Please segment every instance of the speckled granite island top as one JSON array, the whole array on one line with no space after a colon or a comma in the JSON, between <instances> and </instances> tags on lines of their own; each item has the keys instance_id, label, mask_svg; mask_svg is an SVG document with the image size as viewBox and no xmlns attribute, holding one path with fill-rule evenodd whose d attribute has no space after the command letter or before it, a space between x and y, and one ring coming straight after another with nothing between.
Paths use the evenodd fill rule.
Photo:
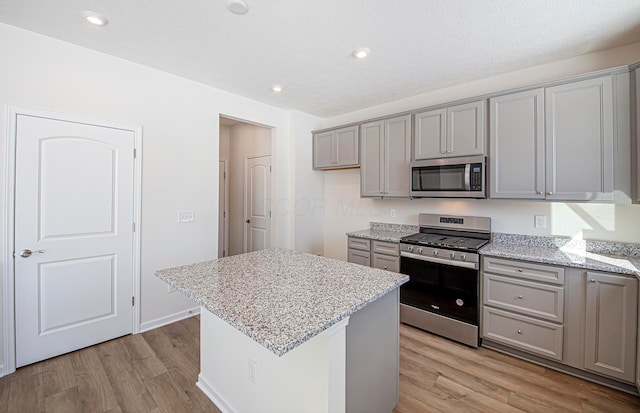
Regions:
<instances>
[{"instance_id":1,"label":"speckled granite island top","mask_svg":"<svg viewBox=\"0 0 640 413\"><path fill-rule=\"evenodd\" d=\"M607 241L577 240L560 237L545 237L498 233L494 233L492 242L480 250L480 255L514 259L607 272L630 275L640 278L640 244L608 242Z\"/></svg>"},{"instance_id":2,"label":"speckled granite island top","mask_svg":"<svg viewBox=\"0 0 640 413\"><path fill-rule=\"evenodd\" d=\"M409 276L285 249L269 249L215 260L156 271L156 276L183 293L205 308L277 355L282 355L372 302L397 288L408 280Z\"/></svg>"}]
</instances>

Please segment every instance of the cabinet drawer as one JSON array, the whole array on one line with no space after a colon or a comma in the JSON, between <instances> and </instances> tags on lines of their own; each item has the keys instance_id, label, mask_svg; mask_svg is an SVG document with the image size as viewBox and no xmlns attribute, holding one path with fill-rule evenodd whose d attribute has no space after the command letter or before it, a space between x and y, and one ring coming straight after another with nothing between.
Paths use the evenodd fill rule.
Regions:
<instances>
[{"instance_id":1,"label":"cabinet drawer","mask_svg":"<svg viewBox=\"0 0 640 413\"><path fill-rule=\"evenodd\" d=\"M502 277L489 274L484 274L484 295L483 302L484 304L540 318L559 323L563 323L564 307L564 288L540 283L531 282L513 278Z\"/></svg>"},{"instance_id":2,"label":"cabinet drawer","mask_svg":"<svg viewBox=\"0 0 640 413\"><path fill-rule=\"evenodd\" d=\"M350 237L348 239L348 248L351 249L356 249L360 250L369 251L370 249L370 240L366 239Z\"/></svg>"},{"instance_id":3,"label":"cabinet drawer","mask_svg":"<svg viewBox=\"0 0 640 413\"><path fill-rule=\"evenodd\" d=\"M482 334L484 338L531 353L548 358L560 361L562 360L563 340L563 326L543 321L488 307L483 307Z\"/></svg>"},{"instance_id":4,"label":"cabinet drawer","mask_svg":"<svg viewBox=\"0 0 640 413\"><path fill-rule=\"evenodd\" d=\"M397 243L378 241L374 240L373 245L372 252L379 254L386 254L388 255L399 256L399 244Z\"/></svg>"},{"instance_id":5,"label":"cabinet drawer","mask_svg":"<svg viewBox=\"0 0 640 413\"><path fill-rule=\"evenodd\" d=\"M353 249L348 249L348 262L354 263L366 266L370 266L370 254L368 251L364 251Z\"/></svg>"},{"instance_id":6,"label":"cabinet drawer","mask_svg":"<svg viewBox=\"0 0 640 413\"><path fill-rule=\"evenodd\" d=\"M489 272L495 274L521 278L561 285L564 285L564 268L531 263L527 262L489 257L483 257L483 268L484 272Z\"/></svg>"},{"instance_id":7,"label":"cabinet drawer","mask_svg":"<svg viewBox=\"0 0 640 413\"><path fill-rule=\"evenodd\" d=\"M372 267L386 270L394 272L399 272L400 257L396 256L392 256L384 255L373 253L371 263Z\"/></svg>"}]
</instances>

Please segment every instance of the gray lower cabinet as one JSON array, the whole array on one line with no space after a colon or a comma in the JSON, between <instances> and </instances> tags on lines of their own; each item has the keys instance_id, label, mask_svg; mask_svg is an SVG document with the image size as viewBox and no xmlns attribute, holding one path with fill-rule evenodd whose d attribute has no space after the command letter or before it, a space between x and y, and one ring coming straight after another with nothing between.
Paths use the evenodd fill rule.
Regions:
<instances>
[{"instance_id":1,"label":"gray lower cabinet","mask_svg":"<svg viewBox=\"0 0 640 413\"><path fill-rule=\"evenodd\" d=\"M638 281L634 278L596 272L585 272L584 276L586 293L585 328L585 369L629 382L634 382L636 363L637 317Z\"/></svg>"},{"instance_id":2,"label":"gray lower cabinet","mask_svg":"<svg viewBox=\"0 0 640 413\"><path fill-rule=\"evenodd\" d=\"M361 125L361 197L409 197L409 166L411 155L411 116L407 115L394 118L371 122Z\"/></svg>"},{"instance_id":3,"label":"gray lower cabinet","mask_svg":"<svg viewBox=\"0 0 640 413\"><path fill-rule=\"evenodd\" d=\"M399 244L394 242L380 241L349 237L348 240L348 261L359 264L395 272L399 272L400 257L399 254Z\"/></svg>"},{"instance_id":4,"label":"gray lower cabinet","mask_svg":"<svg viewBox=\"0 0 640 413\"><path fill-rule=\"evenodd\" d=\"M366 266L371 266L370 240L366 239L352 237L348 237L348 262L354 263Z\"/></svg>"},{"instance_id":5,"label":"gray lower cabinet","mask_svg":"<svg viewBox=\"0 0 640 413\"><path fill-rule=\"evenodd\" d=\"M357 125L321 132L313 133L313 169L329 169L355 167L359 165L359 152L358 125Z\"/></svg>"},{"instance_id":6,"label":"gray lower cabinet","mask_svg":"<svg viewBox=\"0 0 640 413\"><path fill-rule=\"evenodd\" d=\"M635 110L633 126L635 130L633 138L635 141L635 148L633 160L634 160L633 169L633 177L635 181L634 190L635 188L635 193L633 197L634 202L640 203L640 69L635 69L635 91L632 92L635 97ZM639 383L639 390L640 388L640 381Z\"/></svg>"},{"instance_id":7,"label":"gray lower cabinet","mask_svg":"<svg viewBox=\"0 0 640 413\"><path fill-rule=\"evenodd\" d=\"M625 153L629 147L629 96L628 92L629 74L610 75L490 98L490 198L501 198L592 201L615 201L615 189L629 193L629 162Z\"/></svg>"},{"instance_id":8,"label":"gray lower cabinet","mask_svg":"<svg viewBox=\"0 0 640 413\"><path fill-rule=\"evenodd\" d=\"M482 334L484 338L543 357L559 361L563 361L564 327L564 270L539 264L487 257L483 259L483 300Z\"/></svg>"},{"instance_id":9,"label":"gray lower cabinet","mask_svg":"<svg viewBox=\"0 0 640 413\"><path fill-rule=\"evenodd\" d=\"M581 370L586 378L600 378L604 382L613 383L636 384L636 356L638 349L638 280L634 277L500 258L482 256L482 312L481 329L484 346L503 350L535 361L550 360L551 365L560 369L565 366Z\"/></svg>"}]
</instances>

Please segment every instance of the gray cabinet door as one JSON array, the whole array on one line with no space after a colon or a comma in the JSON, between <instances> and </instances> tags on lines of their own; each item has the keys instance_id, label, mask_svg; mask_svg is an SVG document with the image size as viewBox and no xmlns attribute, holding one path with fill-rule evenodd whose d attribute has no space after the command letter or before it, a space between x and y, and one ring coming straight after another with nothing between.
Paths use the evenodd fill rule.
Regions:
<instances>
[{"instance_id":1,"label":"gray cabinet door","mask_svg":"<svg viewBox=\"0 0 640 413\"><path fill-rule=\"evenodd\" d=\"M592 371L632 383L634 383L636 355L637 313L638 282L635 278L592 272L585 272L586 296L585 329L585 368Z\"/></svg>"},{"instance_id":2,"label":"gray cabinet door","mask_svg":"<svg viewBox=\"0 0 640 413\"><path fill-rule=\"evenodd\" d=\"M336 166L344 167L358 165L359 161L358 152L358 125L348 127L336 130L335 135Z\"/></svg>"},{"instance_id":3,"label":"gray cabinet door","mask_svg":"<svg viewBox=\"0 0 640 413\"><path fill-rule=\"evenodd\" d=\"M361 169L360 173L361 181L361 197L379 196L383 196L385 191L384 184L384 128L384 121L377 121L361 125Z\"/></svg>"},{"instance_id":4,"label":"gray cabinet door","mask_svg":"<svg viewBox=\"0 0 640 413\"><path fill-rule=\"evenodd\" d=\"M501 96L490 99L490 198L544 199L545 182L544 101L544 89L538 89Z\"/></svg>"},{"instance_id":5,"label":"gray cabinet door","mask_svg":"<svg viewBox=\"0 0 640 413\"><path fill-rule=\"evenodd\" d=\"M447 126L446 130L447 140L446 156L460 156L481 155L485 153L486 127L486 100L454 106L447 108Z\"/></svg>"},{"instance_id":6,"label":"gray cabinet door","mask_svg":"<svg viewBox=\"0 0 640 413\"><path fill-rule=\"evenodd\" d=\"M636 110L635 117L635 137L632 137L636 140L635 166L634 164L635 172L635 202L640 203L640 69L635 69L635 106ZM640 389L640 381L639 383L639 391ZM640 372L640 365L639 370Z\"/></svg>"},{"instance_id":7,"label":"gray cabinet door","mask_svg":"<svg viewBox=\"0 0 640 413\"><path fill-rule=\"evenodd\" d=\"M409 197L410 187L410 168L411 146L411 116L407 115L391 119L385 120L385 172L384 176L385 186L384 196L395 197Z\"/></svg>"},{"instance_id":8,"label":"gray cabinet door","mask_svg":"<svg viewBox=\"0 0 640 413\"><path fill-rule=\"evenodd\" d=\"M613 84L611 75L552 87L545 89L546 147L546 199L551 200L613 200L614 174L614 139Z\"/></svg>"},{"instance_id":9,"label":"gray cabinet door","mask_svg":"<svg viewBox=\"0 0 640 413\"><path fill-rule=\"evenodd\" d=\"M413 160L440 158L446 155L446 122L447 108L420 113L415 115L415 126L413 148Z\"/></svg>"},{"instance_id":10,"label":"gray cabinet door","mask_svg":"<svg viewBox=\"0 0 640 413\"><path fill-rule=\"evenodd\" d=\"M328 131L326 132L318 133L313 135L313 167L314 169L331 167L335 161L334 156L333 141L334 131Z\"/></svg>"},{"instance_id":11,"label":"gray cabinet door","mask_svg":"<svg viewBox=\"0 0 640 413\"><path fill-rule=\"evenodd\" d=\"M375 268L386 270L394 272L399 272L400 258L399 256L392 256L380 254L373 253L371 260L371 266Z\"/></svg>"},{"instance_id":12,"label":"gray cabinet door","mask_svg":"<svg viewBox=\"0 0 640 413\"><path fill-rule=\"evenodd\" d=\"M366 266L370 266L370 251L365 251L353 249L348 249L348 262L354 263Z\"/></svg>"}]
</instances>

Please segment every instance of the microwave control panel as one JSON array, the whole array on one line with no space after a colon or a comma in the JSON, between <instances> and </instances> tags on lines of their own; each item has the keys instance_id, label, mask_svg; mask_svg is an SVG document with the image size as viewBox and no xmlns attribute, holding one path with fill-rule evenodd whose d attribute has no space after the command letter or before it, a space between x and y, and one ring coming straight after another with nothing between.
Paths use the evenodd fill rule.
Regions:
<instances>
[{"instance_id":1,"label":"microwave control panel","mask_svg":"<svg viewBox=\"0 0 640 413\"><path fill-rule=\"evenodd\" d=\"M475 164L471 164L470 191L482 191L483 187L482 178L482 164L479 163Z\"/></svg>"}]
</instances>

